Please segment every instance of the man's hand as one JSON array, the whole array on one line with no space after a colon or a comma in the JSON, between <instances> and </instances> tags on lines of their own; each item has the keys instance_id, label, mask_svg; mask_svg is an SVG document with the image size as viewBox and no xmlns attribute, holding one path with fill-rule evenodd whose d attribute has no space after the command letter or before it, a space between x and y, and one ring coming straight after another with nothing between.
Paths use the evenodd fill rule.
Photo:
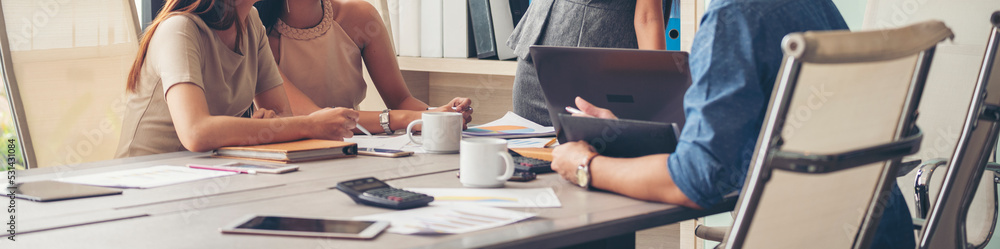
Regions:
<instances>
[{"instance_id":1,"label":"man's hand","mask_svg":"<svg viewBox=\"0 0 1000 249\"><path fill-rule=\"evenodd\" d=\"M595 149L590 145L582 141L577 141L558 145L553 151L553 160L551 164L552 169L558 173L564 178L575 184L577 183L577 170L579 165L583 164L592 153L596 153Z\"/></svg>"},{"instance_id":2,"label":"man's hand","mask_svg":"<svg viewBox=\"0 0 1000 249\"><path fill-rule=\"evenodd\" d=\"M576 107L584 113L580 114L573 114L573 116L595 117L605 119L618 119L610 110L602 108L595 106L587 101L580 97L575 97L575 104L578 106Z\"/></svg>"},{"instance_id":3,"label":"man's hand","mask_svg":"<svg viewBox=\"0 0 1000 249\"><path fill-rule=\"evenodd\" d=\"M335 140L343 140L343 138L348 138L353 137L353 133L352 129L356 127L359 116L358 112L351 109L337 107L339 108L325 108L309 114L307 117L311 122L311 127L308 131L308 136L312 138Z\"/></svg>"},{"instance_id":4,"label":"man's hand","mask_svg":"<svg viewBox=\"0 0 1000 249\"><path fill-rule=\"evenodd\" d=\"M467 128L468 123L472 121L472 117L473 109L471 106L472 102L469 98L457 97L451 101L447 104L427 111L430 112L457 112L462 114L464 121L463 126L463 130Z\"/></svg>"}]
</instances>

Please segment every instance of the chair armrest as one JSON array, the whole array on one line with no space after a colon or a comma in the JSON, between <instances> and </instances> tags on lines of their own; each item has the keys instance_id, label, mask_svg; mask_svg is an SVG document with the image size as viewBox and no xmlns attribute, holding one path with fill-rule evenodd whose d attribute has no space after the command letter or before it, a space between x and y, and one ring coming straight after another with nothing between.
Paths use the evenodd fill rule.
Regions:
<instances>
[{"instance_id":1,"label":"chair armrest","mask_svg":"<svg viewBox=\"0 0 1000 249\"><path fill-rule=\"evenodd\" d=\"M922 164L922 160L918 159L916 160L904 162L902 163L897 171L897 173L896 177L901 177L905 176Z\"/></svg>"},{"instance_id":2,"label":"chair armrest","mask_svg":"<svg viewBox=\"0 0 1000 249\"><path fill-rule=\"evenodd\" d=\"M926 219L920 218L912 218L912 222L914 227L914 230L921 230L926 223Z\"/></svg>"},{"instance_id":3,"label":"chair armrest","mask_svg":"<svg viewBox=\"0 0 1000 249\"><path fill-rule=\"evenodd\" d=\"M1000 172L1000 164L994 162L990 162L986 164L986 170L987 170L995 172Z\"/></svg>"},{"instance_id":4,"label":"chair armrest","mask_svg":"<svg viewBox=\"0 0 1000 249\"><path fill-rule=\"evenodd\" d=\"M779 151L772 153L771 163L769 164L771 168L804 173L826 173L839 171L877 162L895 159L914 154L919 151L923 136L922 132L919 128L915 128L911 135L893 142L836 154L824 155L813 155L795 152Z\"/></svg>"},{"instance_id":5,"label":"chair armrest","mask_svg":"<svg viewBox=\"0 0 1000 249\"><path fill-rule=\"evenodd\" d=\"M932 159L922 164L918 167L916 176L914 180L914 194L915 198L914 200L918 218L926 218L928 212L930 208L929 188L928 186L935 170L936 169L941 166L945 166L948 161L944 159Z\"/></svg>"},{"instance_id":6,"label":"chair armrest","mask_svg":"<svg viewBox=\"0 0 1000 249\"><path fill-rule=\"evenodd\" d=\"M706 240L712 241L719 242L723 241L726 233L732 227L726 226L710 226L698 225L695 229L695 233L696 237Z\"/></svg>"}]
</instances>

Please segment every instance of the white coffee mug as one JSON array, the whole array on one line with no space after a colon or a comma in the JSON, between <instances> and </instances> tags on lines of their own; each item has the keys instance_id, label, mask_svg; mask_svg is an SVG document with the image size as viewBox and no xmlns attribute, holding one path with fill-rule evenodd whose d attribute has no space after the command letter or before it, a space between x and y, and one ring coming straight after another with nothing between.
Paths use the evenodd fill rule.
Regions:
<instances>
[{"instance_id":1,"label":"white coffee mug","mask_svg":"<svg viewBox=\"0 0 1000 249\"><path fill-rule=\"evenodd\" d=\"M505 182L512 177L515 169L513 160L507 149L507 141L503 139L493 138L468 138L461 141L460 169L460 182L467 187L489 188L498 187L503 187Z\"/></svg>"},{"instance_id":2,"label":"white coffee mug","mask_svg":"<svg viewBox=\"0 0 1000 249\"><path fill-rule=\"evenodd\" d=\"M462 136L462 127L464 122L462 114L454 112L426 112L421 114L421 119L412 121L407 127L406 131L409 137L412 142L420 145L426 152L433 153L456 153L460 150L459 142ZM422 124L421 137L419 140L414 138L412 128L418 124Z\"/></svg>"}]
</instances>

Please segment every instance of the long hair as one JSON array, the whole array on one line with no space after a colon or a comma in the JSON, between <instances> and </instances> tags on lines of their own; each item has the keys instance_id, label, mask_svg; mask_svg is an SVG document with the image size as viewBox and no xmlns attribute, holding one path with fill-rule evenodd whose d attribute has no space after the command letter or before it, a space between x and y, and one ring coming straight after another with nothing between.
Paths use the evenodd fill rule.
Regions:
<instances>
[{"instance_id":1,"label":"long hair","mask_svg":"<svg viewBox=\"0 0 1000 249\"><path fill-rule=\"evenodd\" d=\"M237 11L235 7L234 0L167 0L155 18L147 28L141 38L138 53L128 76L126 89L133 94L136 90L142 67L149 48L149 44L154 33L159 24L173 15L179 13L188 13L197 15L200 18L211 28L217 30L225 30L236 24L236 42L237 50L242 42L243 30L243 26L241 21L238 17Z\"/></svg>"},{"instance_id":2,"label":"long hair","mask_svg":"<svg viewBox=\"0 0 1000 249\"><path fill-rule=\"evenodd\" d=\"M254 5L258 11L259 16L264 27L267 33L270 34L273 30L274 25L276 24L281 14L286 11L285 8L286 7L285 0L263 0L255 3Z\"/></svg>"}]
</instances>

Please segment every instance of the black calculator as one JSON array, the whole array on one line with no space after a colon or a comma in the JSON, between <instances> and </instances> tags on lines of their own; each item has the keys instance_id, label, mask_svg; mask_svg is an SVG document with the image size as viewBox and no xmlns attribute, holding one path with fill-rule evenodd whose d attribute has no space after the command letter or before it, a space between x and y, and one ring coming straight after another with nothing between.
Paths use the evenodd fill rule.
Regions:
<instances>
[{"instance_id":1,"label":"black calculator","mask_svg":"<svg viewBox=\"0 0 1000 249\"><path fill-rule=\"evenodd\" d=\"M526 157L512 150L507 150L511 155L514 162L515 168L520 171L526 171L531 172L537 174L554 172L551 168L551 162L534 158Z\"/></svg>"},{"instance_id":2,"label":"black calculator","mask_svg":"<svg viewBox=\"0 0 1000 249\"><path fill-rule=\"evenodd\" d=\"M373 177L363 178L345 181L338 183L336 188L349 196L357 203L372 206L394 209L406 209L424 206L433 201L434 197L427 195L395 188Z\"/></svg>"}]
</instances>

